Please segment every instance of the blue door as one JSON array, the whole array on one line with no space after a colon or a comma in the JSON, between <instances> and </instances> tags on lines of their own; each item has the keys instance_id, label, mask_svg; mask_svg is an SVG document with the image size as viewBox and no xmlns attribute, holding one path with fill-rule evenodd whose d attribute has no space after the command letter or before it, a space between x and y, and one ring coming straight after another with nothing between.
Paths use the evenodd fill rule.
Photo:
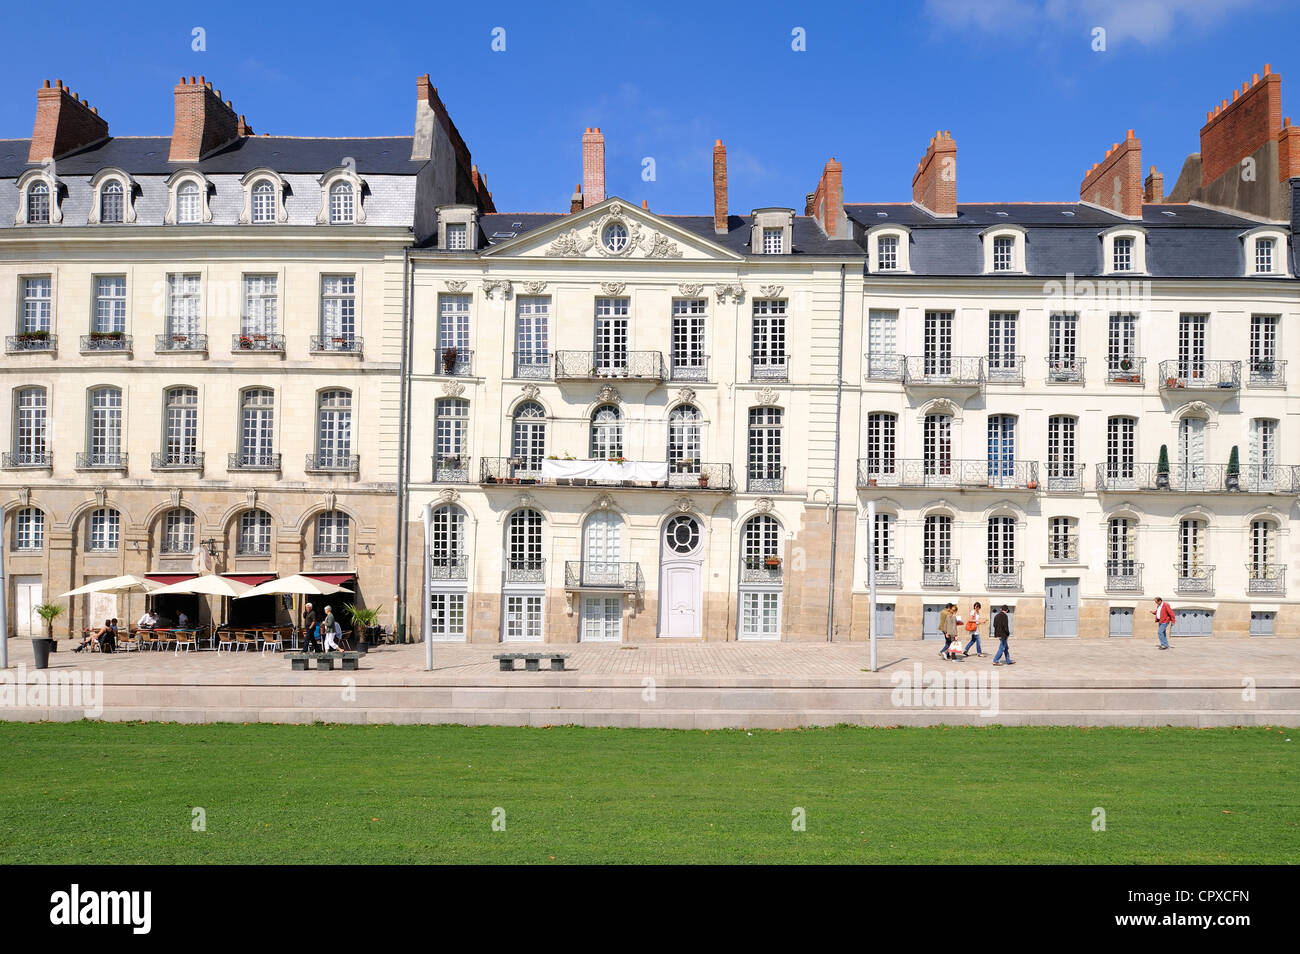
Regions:
<instances>
[{"instance_id":1,"label":"blue door","mask_svg":"<svg viewBox=\"0 0 1300 954\"><path fill-rule=\"evenodd\" d=\"M1078 637L1078 604L1079 582L1077 578L1048 580L1045 585L1044 636L1049 637Z\"/></svg>"},{"instance_id":2,"label":"blue door","mask_svg":"<svg viewBox=\"0 0 1300 954\"><path fill-rule=\"evenodd\" d=\"M923 612L923 639L943 639L942 634L939 629L939 615L943 607L938 604L925 604Z\"/></svg>"}]
</instances>

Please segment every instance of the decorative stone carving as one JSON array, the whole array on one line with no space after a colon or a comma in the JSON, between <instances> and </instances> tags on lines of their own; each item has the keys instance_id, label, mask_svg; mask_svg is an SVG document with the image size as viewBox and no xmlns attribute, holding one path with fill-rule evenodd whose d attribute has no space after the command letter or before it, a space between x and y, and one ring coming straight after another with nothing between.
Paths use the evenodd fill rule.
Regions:
<instances>
[{"instance_id":1,"label":"decorative stone carving","mask_svg":"<svg viewBox=\"0 0 1300 954\"><path fill-rule=\"evenodd\" d=\"M702 293L704 286L698 283L680 283L678 287L680 294L685 297L697 297Z\"/></svg>"},{"instance_id":2,"label":"decorative stone carving","mask_svg":"<svg viewBox=\"0 0 1300 954\"><path fill-rule=\"evenodd\" d=\"M24 507L30 506L31 494L31 487L20 487L17 494L20 505Z\"/></svg>"},{"instance_id":3,"label":"decorative stone carving","mask_svg":"<svg viewBox=\"0 0 1300 954\"><path fill-rule=\"evenodd\" d=\"M613 297L622 295L626 288L626 283L620 282L602 282L600 286L604 295Z\"/></svg>"},{"instance_id":4,"label":"decorative stone carving","mask_svg":"<svg viewBox=\"0 0 1300 954\"><path fill-rule=\"evenodd\" d=\"M531 494L523 493L516 498L516 507L531 507L535 504L535 499Z\"/></svg>"},{"instance_id":5,"label":"decorative stone carving","mask_svg":"<svg viewBox=\"0 0 1300 954\"><path fill-rule=\"evenodd\" d=\"M676 498L674 506L678 512L685 513L695 510L695 504L691 497L683 495Z\"/></svg>"},{"instance_id":6,"label":"decorative stone carving","mask_svg":"<svg viewBox=\"0 0 1300 954\"><path fill-rule=\"evenodd\" d=\"M457 502L460 496L459 492L454 489L449 488L441 491L439 495L439 499L442 504L453 504Z\"/></svg>"},{"instance_id":7,"label":"decorative stone carving","mask_svg":"<svg viewBox=\"0 0 1300 954\"><path fill-rule=\"evenodd\" d=\"M677 393L678 402L689 404L694 402L696 398L696 391L690 388L681 388Z\"/></svg>"},{"instance_id":8,"label":"decorative stone carving","mask_svg":"<svg viewBox=\"0 0 1300 954\"><path fill-rule=\"evenodd\" d=\"M604 511L611 510L614 506L614 499L608 494L601 494L594 500L594 508Z\"/></svg>"},{"instance_id":9,"label":"decorative stone carving","mask_svg":"<svg viewBox=\"0 0 1300 954\"><path fill-rule=\"evenodd\" d=\"M466 290L468 283L467 281L458 281L450 280L445 282L446 291L457 294L462 293Z\"/></svg>"},{"instance_id":10,"label":"decorative stone carving","mask_svg":"<svg viewBox=\"0 0 1300 954\"><path fill-rule=\"evenodd\" d=\"M594 231L588 230L589 235L583 236L576 229L559 236L548 248L546 253L547 257L562 257L566 256L577 257L583 256L595 243Z\"/></svg>"},{"instance_id":11,"label":"decorative stone carving","mask_svg":"<svg viewBox=\"0 0 1300 954\"><path fill-rule=\"evenodd\" d=\"M778 405L780 402L780 394L775 389L769 388L763 388L756 392L756 398L759 404L764 405Z\"/></svg>"},{"instance_id":12,"label":"decorative stone carving","mask_svg":"<svg viewBox=\"0 0 1300 954\"><path fill-rule=\"evenodd\" d=\"M332 511L336 509L336 493L331 490L329 491L325 491L323 495L324 505L324 509L328 511Z\"/></svg>"},{"instance_id":13,"label":"decorative stone carving","mask_svg":"<svg viewBox=\"0 0 1300 954\"><path fill-rule=\"evenodd\" d=\"M607 385L601 388L598 393L598 398L601 402L608 403L621 403L621 395L615 387Z\"/></svg>"},{"instance_id":14,"label":"decorative stone carving","mask_svg":"<svg viewBox=\"0 0 1300 954\"><path fill-rule=\"evenodd\" d=\"M676 242L659 233L653 233L648 236L644 246L649 258L682 258L682 253Z\"/></svg>"},{"instance_id":15,"label":"decorative stone carving","mask_svg":"<svg viewBox=\"0 0 1300 954\"><path fill-rule=\"evenodd\" d=\"M178 507L180 504L182 496L182 490L178 487L173 487L170 491L170 496L172 507Z\"/></svg>"},{"instance_id":16,"label":"decorative stone carving","mask_svg":"<svg viewBox=\"0 0 1300 954\"><path fill-rule=\"evenodd\" d=\"M513 294L512 285L509 280L495 280L485 279L482 283L482 287L485 295L489 300L497 297L496 293L500 292L500 298L507 301L511 299Z\"/></svg>"},{"instance_id":17,"label":"decorative stone carving","mask_svg":"<svg viewBox=\"0 0 1300 954\"><path fill-rule=\"evenodd\" d=\"M774 508L773 502L770 498L762 497L755 501L755 510L761 514L769 514Z\"/></svg>"},{"instance_id":18,"label":"decorative stone carving","mask_svg":"<svg viewBox=\"0 0 1300 954\"><path fill-rule=\"evenodd\" d=\"M107 491L105 487L100 486L95 488L94 493L95 500L98 507L104 507L106 503L106 497Z\"/></svg>"},{"instance_id":19,"label":"decorative stone carving","mask_svg":"<svg viewBox=\"0 0 1300 954\"><path fill-rule=\"evenodd\" d=\"M779 297L782 293L783 289L783 285L763 285L759 287L760 295L765 298L774 298Z\"/></svg>"},{"instance_id":20,"label":"decorative stone carving","mask_svg":"<svg viewBox=\"0 0 1300 954\"><path fill-rule=\"evenodd\" d=\"M614 203L601 218L591 225L590 230L591 245L597 249L598 253L607 257L631 257L632 253L639 248L642 242L643 227L641 223L627 216L626 211L619 203ZM610 251L600 239L609 224L616 222L626 229L628 236L627 244L619 251Z\"/></svg>"},{"instance_id":21,"label":"decorative stone carving","mask_svg":"<svg viewBox=\"0 0 1300 954\"><path fill-rule=\"evenodd\" d=\"M524 281L519 283L526 295L539 295L547 288L547 282L543 281Z\"/></svg>"},{"instance_id":22,"label":"decorative stone carving","mask_svg":"<svg viewBox=\"0 0 1300 954\"><path fill-rule=\"evenodd\" d=\"M725 303L728 298L737 303L744 302L745 294L743 287L738 283L720 283L715 286L715 298L720 303Z\"/></svg>"},{"instance_id":23,"label":"decorative stone carving","mask_svg":"<svg viewBox=\"0 0 1300 954\"><path fill-rule=\"evenodd\" d=\"M443 382L442 388L445 395L449 397L458 397L464 393L465 387L461 382Z\"/></svg>"},{"instance_id":24,"label":"decorative stone carving","mask_svg":"<svg viewBox=\"0 0 1300 954\"><path fill-rule=\"evenodd\" d=\"M524 399L529 400L536 400L540 392L540 388L533 384L528 384L523 387L522 392Z\"/></svg>"},{"instance_id":25,"label":"decorative stone carving","mask_svg":"<svg viewBox=\"0 0 1300 954\"><path fill-rule=\"evenodd\" d=\"M249 489L246 493L246 504L249 510L257 508L257 499L258 493L256 489Z\"/></svg>"}]
</instances>

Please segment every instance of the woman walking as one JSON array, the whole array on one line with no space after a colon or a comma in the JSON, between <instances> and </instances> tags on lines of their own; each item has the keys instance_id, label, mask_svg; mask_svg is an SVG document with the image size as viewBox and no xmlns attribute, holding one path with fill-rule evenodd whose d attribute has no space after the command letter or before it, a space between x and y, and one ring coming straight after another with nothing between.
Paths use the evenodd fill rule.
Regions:
<instances>
[{"instance_id":1,"label":"woman walking","mask_svg":"<svg viewBox=\"0 0 1300 954\"><path fill-rule=\"evenodd\" d=\"M983 619L981 613L981 603L975 602L967 618L965 625L970 638L963 652L963 656L968 656L972 645L976 648L977 656L984 657L980 640L979 626Z\"/></svg>"}]
</instances>

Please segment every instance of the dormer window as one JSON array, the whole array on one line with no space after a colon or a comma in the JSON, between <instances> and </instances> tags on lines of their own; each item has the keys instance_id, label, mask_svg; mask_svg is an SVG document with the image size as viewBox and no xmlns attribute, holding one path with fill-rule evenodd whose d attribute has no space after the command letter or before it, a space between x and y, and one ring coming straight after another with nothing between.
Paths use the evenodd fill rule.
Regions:
<instances>
[{"instance_id":1,"label":"dormer window","mask_svg":"<svg viewBox=\"0 0 1300 954\"><path fill-rule=\"evenodd\" d=\"M260 168L249 172L240 180L244 191L243 205L239 217L240 224L269 224L287 222L288 218L284 202L284 198L287 188L285 181L278 173L266 168Z\"/></svg>"},{"instance_id":2,"label":"dormer window","mask_svg":"<svg viewBox=\"0 0 1300 954\"><path fill-rule=\"evenodd\" d=\"M454 223L448 225L446 231L446 247L451 250L465 250L468 248L467 239L467 225L464 223Z\"/></svg>"},{"instance_id":3,"label":"dormer window","mask_svg":"<svg viewBox=\"0 0 1300 954\"><path fill-rule=\"evenodd\" d=\"M779 255L788 254L793 251L793 209L768 208L756 210L752 213L752 222L750 236L750 252L755 255Z\"/></svg>"},{"instance_id":4,"label":"dormer window","mask_svg":"<svg viewBox=\"0 0 1300 954\"><path fill-rule=\"evenodd\" d=\"M783 230L779 228L763 228L763 254L784 254Z\"/></svg>"},{"instance_id":5,"label":"dormer window","mask_svg":"<svg viewBox=\"0 0 1300 954\"><path fill-rule=\"evenodd\" d=\"M192 181L188 181L181 184L177 191L177 224L189 224L201 222L201 198L198 184Z\"/></svg>"},{"instance_id":6,"label":"dormer window","mask_svg":"<svg viewBox=\"0 0 1300 954\"><path fill-rule=\"evenodd\" d=\"M364 182L356 173L349 159L349 165L336 168L322 175L318 181L321 188L321 204L317 216L317 224L341 225L364 224L366 219Z\"/></svg>"},{"instance_id":7,"label":"dormer window","mask_svg":"<svg viewBox=\"0 0 1300 954\"><path fill-rule=\"evenodd\" d=\"M275 221L275 192L274 187L269 181L261 180L252 189L252 222L257 223L268 223Z\"/></svg>"},{"instance_id":8,"label":"dormer window","mask_svg":"<svg viewBox=\"0 0 1300 954\"><path fill-rule=\"evenodd\" d=\"M985 231L982 235L984 246L984 272L989 273L1022 273L1026 271L1025 262L1025 231L1018 226L998 225Z\"/></svg>"},{"instance_id":9,"label":"dormer window","mask_svg":"<svg viewBox=\"0 0 1300 954\"><path fill-rule=\"evenodd\" d=\"M438 228L437 242L439 247L447 250L468 251L477 249L479 232L476 206L467 204L441 206L436 209Z\"/></svg>"},{"instance_id":10,"label":"dormer window","mask_svg":"<svg viewBox=\"0 0 1300 954\"><path fill-rule=\"evenodd\" d=\"M877 238L877 268L881 271L894 271L898 269L899 238L894 235L887 235Z\"/></svg>"},{"instance_id":11,"label":"dormer window","mask_svg":"<svg viewBox=\"0 0 1300 954\"><path fill-rule=\"evenodd\" d=\"M50 224L50 192L48 184L43 181L37 181L27 188L27 224Z\"/></svg>"},{"instance_id":12,"label":"dormer window","mask_svg":"<svg viewBox=\"0 0 1300 954\"><path fill-rule=\"evenodd\" d=\"M1244 244L1246 274L1250 276L1287 277L1289 273L1287 258L1286 234L1280 228L1270 226L1253 229L1242 236Z\"/></svg>"},{"instance_id":13,"label":"dormer window","mask_svg":"<svg viewBox=\"0 0 1300 954\"><path fill-rule=\"evenodd\" d=\"M42 225L57 224L61 222L60 197L60 181L43 168L29 170L22 174L15 183L18 194L18 206L14 220L14 225Z\"/></svg>"},{"instance_id":14,"label":"dormer window","mask_svg":"<svg viewBox=\"0 0 1300 954\"><path fill-rule=\"evenodd\" d=\"M124 220L124 200L122 184L119 180L113 179L108 182L102 187L100 199L100 222L106 224L121 224Z\"/></svg>"},{"instance_id":15,"label":"dormer window","mask_svg":"<svg viewBox=\"0 0 1300 954\"><path fill-rule=\"evenodd\" d=\"M353 188L351 184L346 182L336 182L329 189L329 218L330 224L353 224L355 220Z\"/></svg>"},{"instance_id":16,"label":"dormer window","mask_svg":"<svg viewBox=\"0 0 1300 954\"><path fill-rule=\"evenodd\" d=\"M868 231L866 239L869 272L906 272L910 271L909 254L909 233L905 228L895 225L879 225Z\"/></svg>"},{"instance_id":17,"label":"dormer window","mask_svg":"<svg viewBox=\"0 0 1300 954\"><path fill-rule=\"evenodd\" d=\"M1146 273L1145 248L1145 231L1127 226L1120 226L1101 233L1102 240L1103 270L1104 274L1142 274Z\"/></svg>"},{"instance_id":18,"label":"dormer window","mask_svg":"<svg viewBox=\"0 0 1300 954\"><path fill-rule=\"evenodd\" d=\"M91 194L91 206L87 219L88 224L127 224L135 222L136 218L133 202L134 196L134 182L126 173L119 169L110 168L101 170L90 180Z\"/></svg>"}]
</instances>

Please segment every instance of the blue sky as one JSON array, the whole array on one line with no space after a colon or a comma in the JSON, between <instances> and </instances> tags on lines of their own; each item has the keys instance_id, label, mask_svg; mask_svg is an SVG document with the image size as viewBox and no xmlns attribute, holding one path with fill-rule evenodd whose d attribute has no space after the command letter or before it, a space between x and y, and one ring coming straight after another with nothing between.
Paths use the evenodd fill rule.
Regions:
<instances>
[{"instance_id":1,"label":"blue sky","mask_svg":"<svg viewBox=\"0 0 1300 954\"><path fill-rule=\"evenodd\" d=\"M220 5L135 4L106 16L103 4L61 3L56 24L41 27L56 44L10 43L1 62L0 139L29 136L40 81L59 78L101 110L115 135L167 135L172 126L172 88L181 74L206 75L259 132L293 135L410 135L416 75L429 71L503 211L562 211L580 175L580 139L585 126L600 126L607 139L607 190L664 212L710 214L712 142L721 137L729 148L730 210L802 205L830 155L842 161L847 201L908 201L912 171L936 129L950 129L959 147L959 200L1076 200L1082 172L1132 127L1143 141L1145 165L1157 164L1171 188L1209 109L1267 63L1283 77L1284 112L1300 119L1300 74L1293 76L1300 5L1282 0L965 0L827 5L757 2L358 4L324 0L312 5L232 2ZM206 51L191 50L194 27L206 30ZM655 159L655 181L641 178L645 157ZM806 50L791 49L794 29L804 30ZM504 29L505 51L491 48L496 27ZM1105 29L1105 51L1093 50L1097 27Z\"/></svg>"}]
</instances>

